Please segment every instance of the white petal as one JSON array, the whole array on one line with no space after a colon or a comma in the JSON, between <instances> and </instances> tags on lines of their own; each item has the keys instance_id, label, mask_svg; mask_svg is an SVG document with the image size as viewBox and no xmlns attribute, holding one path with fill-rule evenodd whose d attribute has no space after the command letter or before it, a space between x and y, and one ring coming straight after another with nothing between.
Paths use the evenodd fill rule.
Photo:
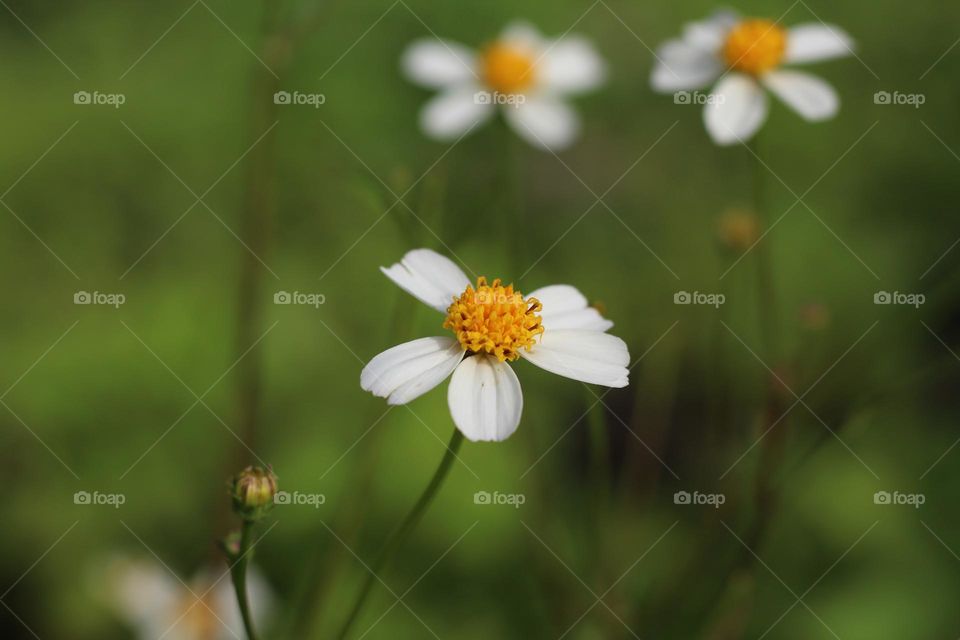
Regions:
<instances>
[{"instance_id":1,"label":"white petal","mask_svg":"<svg viewBox=\"0 0 960 640\"><path fill-rule=\"evenodd\" d=\"M435 39L424 39L413 42L405 51L401 60L401 67L410 80L420 85L432 88L441 88L456 84L473 83L476 79L476 56L474 52L459 44Z\"/></svg>"},{"instance_id":2,"label":"white petal","mask_svg":"<svg viewBox=\"0 0 960 640\"><path fill-rule=\"evenodd\" d=\"M817 77L803 72L782 70L768 73L763 79L764 84L781 99L806 119L812 121L819 121L830 118L835 115L839 107L839 99L834 90L829 84Z\"/></svg>"},{"instance_id":3,"label":"white petal","mask_svg":"<svg viewBox=\"0 0 960 640\"><path fill-rule=\"evenodd\" d=\"M579 120L574 110L558 98L542 95L527 95L524 102L514 105L505 105L503 113L517 134L536 147L557 151L567 147L574 141L580 129Z\"/></svg>"},{"instance_id":4,"label":"white petal","mask_svg":"<svg viewBox=\"0 0 960 640\"><path fill-rule=\"evenodd\" d=\"M405 254L400 263L396 263L389 268L381 267L381 271L403 289L428 305L442 312L446 312L454 297L463 293L470 281L460 268L448 258L428 249L415 249Z\"/></svg>"},{"instance_id":5,"label":"white petal","mask_svg":"<svg viewBox=\"0 0 960 640\"><path fill-rule=\"evenodd\" d=\"M508 24L501 33L500 42L523 48L527 50L536 57L546 45L546 41L535 26L528 22L523 20L515 20Z\"/></svg>"},{"instance_id":6,"label":"white petal","mask_svg":"<svg viewBox=\"0 0 960 640\"><path fill-rule=\"evenodd\" d=\"M466 358L456 369L451 379L448 392L448 401L452 417L458 429L471 441L502 441L509 437L518 427L522 413L523 399L519 381L510 366L484 354Z\"/></svg>"},{"instance_id":7,"label":"white petal","mask_svg":"<svg viewBox=\"0 0 960 640\"><path fill-rule=\"evenodd\" d=\"M754 79L743 74L731 73L724 77L712 91L712 96L704 110L705 125L712 138L717 144L728 145L746 141L757 131L767 117L768 105L766 94Z\"/></svg>"},{"instance_id":8,"label":"white petal","mask_svg":"<svg viewBox=\"0 0 960 640\"><path fill-rule=\"evenodd\" d=\"M789 28L787 36L787 48L784 59L786 63L800 63L824 60L853 54L854 40L844 31L837 26L818 23L810 23Z\"/></svg>"},{"instance_id":9,"label":"white petal","mask_svg":"<svg viewBox=\"0 0 960 640\"><path fill-rule=\"evenodd\" d=\"M578 330L547 330L540 337L540 341L529 350L521 350L520 355L535 365L553 373L580 381L611 387L625 387L628 383L629 369L629 353L626 344L619 338L603 332Z\"/></svg>"},{"instance_id":10,"label":"white petal","mask_svg":"<svg viewBox=\"0 0 960 640\"><path fill-rule=\"evenodd\" d=\"M131 624L145 628L157 628L161 633L165 621L168 627L171 621L165 618L176 606L181 590L180 586L171 575L160 566L146 561L117 556L105 562L106 570L98 584L105 586L105 594L109 599L112 606Z\"/></svg>"},{"instance_id":11,"label":"white petal","mask_svg":"<svg viewBox=\"0 0 960 640\"><path fill-rule=\"evenodd\" d=\"M605 64L590 42L584 38L573 36L567 36L550 45L537 65L536 80L548 91L566 94L578 93L594 89L602 84L606 75Z\"/></svg>"},{"instance_id":12,"label":"white petal","mask_svg":"<svg viewBox=\"0 0 960 640\"><path fill-rule=\"evenodd\" d=\"M540 314L543 326L548 330L573 329L600 331L605 331L613 326L613 322L606 319L595 309L589 306L588 300L581 292L571 285L552 285L535 290L528 294L527 298L536 298L544 306Z\"/></svg>"},{"instance_id":13,"label":"white petal","mask_svg":"<svg viewBox=\"0 0 960 640\"><path fill-rule=\"evenodd\" d=\"M494 112L493 105L477 97L482 90L471 84L450 89L431 99L424 107L420 115L420 126L427 135L439 141L453 141L490 118Z\"/></svg>"},{"instance_id":14,"label":"white petal","mask_svg":"<svg viewBox=\"0 0 960 640\"><path fill-rule=\"evenodd\" d=\"M416 340L399 345L379 354L370 361L361 373L361 387L379 397L386 397L391 405L405 404L435 387L450 375L463 358L464 350L455 339L447 337L431 337Z\"/></svg>"},{"instance_id":15,"label":"white petal","mask_svg":"<svg viewBox=\"0 0 960 640\"><path fill-rule=\"evenodd\" d=\"M704 20L691 23L684 27L683 38L687 43L707 52L716 53L723 44L730 29L734 27L740 19L736 13L728 10L719 10Z\"/></svg>"},{"instance_id":16,"label":"white petal","mask_svg":"<svg viewBox=\"0 0 960 640\"><path fill-rule=\"evenodd\" d=\"M671 40L660 47L657 53L657 61L651 77L651 85L654 90L661 93L702 88L722 73L722 66L718 58L712 53L682 40Z\"/></svg>"}]
</instances>

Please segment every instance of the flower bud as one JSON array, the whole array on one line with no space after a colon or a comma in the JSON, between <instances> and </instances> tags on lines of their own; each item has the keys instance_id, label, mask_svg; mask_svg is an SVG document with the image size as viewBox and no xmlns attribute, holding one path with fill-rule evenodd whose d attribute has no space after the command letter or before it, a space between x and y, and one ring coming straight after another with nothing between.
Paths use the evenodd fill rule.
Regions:
<instances>
[{"instance_id":1,"label":"flower bud","mask_svg":"<svg viewBox=\"0 0 960 640\"><path fill-rule=\"evenodd\" d=\"M231 493L235 512L246 520L259 520L272 507L277 489L277 478L270 469L265 470L259 467L249 466L234 477L232 484Z\"/></svg>"},{"instance_id":2,"label":"flower bud","mask_svg":"<svg viewBox=\"0 0 960 640\"><path fill-rule=\"evenodd\" d=\"M749 210L735 208L727 211L720 216L717 231L721 243L733 251L742 252L749 250L759 239L761 234L761 225L757 217Z\"/></svg>"}]
</instances>

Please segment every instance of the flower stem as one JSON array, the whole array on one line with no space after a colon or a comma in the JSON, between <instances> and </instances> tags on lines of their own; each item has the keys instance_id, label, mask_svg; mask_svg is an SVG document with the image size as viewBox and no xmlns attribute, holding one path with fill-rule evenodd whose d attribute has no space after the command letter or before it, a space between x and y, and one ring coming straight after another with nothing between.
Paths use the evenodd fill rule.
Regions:
<instances>
[{"instance_id":1,"label":"flower stem","mask_svg":"<svg viewBox=\"0 0 960 640\"><path fill-rule=\"evenodd\" d=\"M432 501L447 475L463 440L463 434L455 428L445 454L429 483L411 510L387 541L374 562L369 568L358 596L338 636L342 640L346 637L364 605L381 570L385 568L392 557L417 525L423 514Z\"/></svg>"},{"instance_id":2,"label":"flower stem","mask_svg":"<svg viewBox=\"0 0 960 640\"><path fill-rule=\"evenodd\" d=\"M776 342L778 322L772 260L768 244L761 241L756 246L755 250L757 254L758 306L765 359L775 367L778 354ZM750 144L754 172L753 185L754 212L764 229L770 224L770 218L765 197L765 174L767 170L762 161L761 150L757 141L758 135Z\"/></svg>"},{"instance_id":3,"label":"flower stem","mask_svg":"<svg viewBox=\"0 0 960 640\"><path fill-rule=\"evenodd\" d=\"M230 570L233 584L244 627L249 640L256 640L257 638L254 628L246 588L246 578L252 532L254 523L245 519L241 529L239 548Z\"/></svg>"}]
</instances>

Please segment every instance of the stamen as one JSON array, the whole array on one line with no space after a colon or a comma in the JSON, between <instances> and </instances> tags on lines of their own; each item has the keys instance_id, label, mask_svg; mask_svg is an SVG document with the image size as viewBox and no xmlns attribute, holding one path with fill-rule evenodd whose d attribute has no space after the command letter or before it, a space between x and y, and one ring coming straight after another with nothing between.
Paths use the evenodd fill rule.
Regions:
<instances>
[{"instance_id":1,"label":"stamen","mask_svg":"<svg viewBox=\"0 0 960 640\"><path fill-rule=\"evenodd\" d=\"M787 34L784 29L772 21L764 19L748 19L735 26L728 35L722 51L724 59L729 67L753 75L760 75L778 66L782 61L786 50Z\"/></svg>"},{"instance_id":2,"label":"stamen","mask_svg":"<svg viewBox=\"0 0 960 640\"><path fill-rule=\"evenodd\" d=\"M464 350L474 353L487 353L495 356L501 361L512 361L519 358L519 349L528 349L534 344L536 336L544 332L539 314L543 306L536 298L524 299L522 293L514 290L513 285L503 286L499 278L488 285L487 278L480 276L475 287L471 284L448 308L448 314L443 326L453 331Z\"/></svg>"}]
</instances>

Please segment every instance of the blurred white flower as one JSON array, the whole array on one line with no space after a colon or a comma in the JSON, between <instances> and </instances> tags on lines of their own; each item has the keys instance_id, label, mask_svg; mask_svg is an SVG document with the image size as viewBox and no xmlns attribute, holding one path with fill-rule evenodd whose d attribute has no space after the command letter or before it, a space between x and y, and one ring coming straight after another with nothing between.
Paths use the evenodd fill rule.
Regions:
<instances>
[{"instance_id":1,"label":"blurred white flower","mask_svg":"<svg viewBox=\"0 0 960 640\"><path fill-rule=\"evenodd\" d=\"M626 344L620 339L605 332L614 325L601 315L574 286L556 285L539 288L526 296L495 279L492 283L480 276L475 287L459 267L451 261L429 249L410 250L399 263L380 269L397 285L446 316L443 326L453 331L455 337L427 337L402 344L377 355L361 372L361 387L393 405L405 404L432 389L452 374L448 392L448 404L456 427L471 441L502 441L511 435L519 425L524 401L518 379L508 363L522 358L550 372L579 381L611 387L627 387L629 356Z\"/></svg>"},{"instance_id":2,"label":"blurred white flower","mask_svg":"<svg viewBox=\"0 0 960 640\"><path fill-rule=\"evenodd\" d=\"M597 88L605 79L605 65L591 44L583 38L569 35L555 40L546 39L532 26L524 22L513 22L507 26L498 39L476 52L456 43L435 39L418 40L409 46L402 58L402 68L411 81L425 87L439 90L440 94L429 101L422 111L420 119L422 128L429 137L444 141L456 139L475 126L488 120L498 108L517 134L536 147L559 150L573 143L580 129L578 115L566 102L566 97Z\"/></svg>"},{"instance_id":3,"label":"blurred white flower","mask_svg":"<svg viewBox=\"0 0 960 640\"><path fill-rule=\"evenodd\" d=\"M97 570L96 585L98 593L136 632L136 637L145 640L156 640L161 637L173 640L233 640L246 637L230 576L210 570L201 571L185 586L169 570L159 563L142 559L115 557L107 562L105 569ZM248 570L247 586L253 617L262 624L272 606L273 595L264 578L251 566Z\"/></svg>"},{"instance_id":4,"label":"blurred white flower","mask_svg":"<svg viewBox=\"0 0 960 640\"><path fill-rule=\"evenodd\" d=\"M844 31L835 26L818 23L803 24L787 29L770 20L753 18L745 19L730 11L720 11L704 21L687 24L681 37L667 42L657 51L658 61L650 79L654 90L665 93L685 92L702 88L719 79L705 103L704 118L708 133L717 144L727 145L746 141L758 130L768 116L766 88L808 121L820 121L833 117L839 108L839 99L831 86L815 76L798 71L781 69L781 65L819 61L853 54L853 41Z\"/></svg>"}]
</instances>

